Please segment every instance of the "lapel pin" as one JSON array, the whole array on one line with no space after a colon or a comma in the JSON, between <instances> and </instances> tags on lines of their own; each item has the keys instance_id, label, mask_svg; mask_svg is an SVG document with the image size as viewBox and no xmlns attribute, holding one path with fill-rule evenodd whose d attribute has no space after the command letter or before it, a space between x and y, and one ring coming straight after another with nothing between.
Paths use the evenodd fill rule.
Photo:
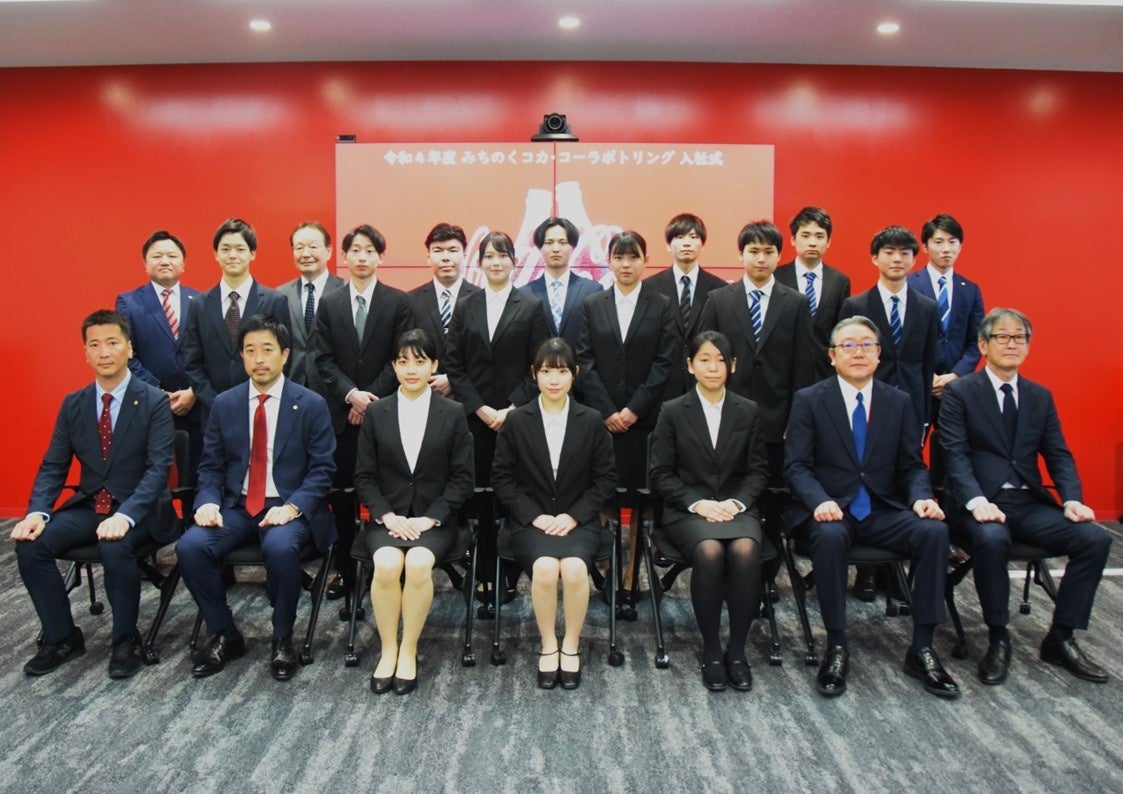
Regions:
<instances>
[{"instance_id":1,"label":"lapel pin","mask_svg":"<svg viewBox=\"0 0 1123 794\"><path fill-rule=\"evenodd\" d=\"M298 406L294 404L292 407L292 408L294 411L298 410Z\"/></svg>"},{"instance_id":2,"label":"lapel pin","mask_svg":"<svg viewBox=\"0 0 1123 794\"><path fill-rule=\"evenodd\" d=\"M139 400L134 400L133 404L134 406L139 405Z\"/></svg>"}]
</instances>

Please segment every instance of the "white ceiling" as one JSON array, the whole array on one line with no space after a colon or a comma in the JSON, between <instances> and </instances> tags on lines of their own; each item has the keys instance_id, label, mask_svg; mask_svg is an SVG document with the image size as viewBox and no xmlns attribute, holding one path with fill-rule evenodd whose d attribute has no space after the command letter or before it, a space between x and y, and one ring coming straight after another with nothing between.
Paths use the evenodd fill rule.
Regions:
<instances>
[{"instance_id":1,"label":"white ceiling","mask_svg":"<svg viewBox=\"0 0 1123 794\"><path fill-rule=\"evenodd\" d=\"M58 2L0 2L0 66L50 66L211 62L449 60L680 61L887 65L1123 71L1123 7L930 0L344 0L73 0ZM576 31L561 30L556 23L562 14L574 14L583 22ZM895 36L882 36L874 30L883 21L896 21L902 28ZM267 19L274 27L266 34L253 33L247 26L252 19Z\"/></svg>"}]
</instances>

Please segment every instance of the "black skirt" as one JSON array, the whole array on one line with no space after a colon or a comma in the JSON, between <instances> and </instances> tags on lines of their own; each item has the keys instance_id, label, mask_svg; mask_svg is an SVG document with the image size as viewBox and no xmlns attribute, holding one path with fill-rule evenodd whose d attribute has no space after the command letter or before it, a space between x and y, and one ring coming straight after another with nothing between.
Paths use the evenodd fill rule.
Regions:
<instances>
[{"instance_id":1,"label":"black skirt","mask_svg":"<svg viewBox=\"0 0 1123 794\"><path fill-rule=\"evenodd\" d=\"M422 533L418 540L407 540L391 536L385 526L375 521L369 521L366 526L362 540L372 556L377 549L388 546L405 549L421 547L430 550L438 562L445 558L457 543L460 528L448 522L440 526L436 526Z\"/></svg>"},{"instance_id":2,"label":"black skirt","mask_svg":"<svg viewBox=\"0 0 1123 794\"><path fill-rule=\"evenodd\" d=\"M710 522L701 516L693 515L657 528L656 532L662 535L680 554L684 560L692 560L694 548L699 541L707 539L724 540L742 538L750 538L760 544L762 539L762 529L759 519L749 512L743 512L726 522Z\"/></svg>"}]
</instances>

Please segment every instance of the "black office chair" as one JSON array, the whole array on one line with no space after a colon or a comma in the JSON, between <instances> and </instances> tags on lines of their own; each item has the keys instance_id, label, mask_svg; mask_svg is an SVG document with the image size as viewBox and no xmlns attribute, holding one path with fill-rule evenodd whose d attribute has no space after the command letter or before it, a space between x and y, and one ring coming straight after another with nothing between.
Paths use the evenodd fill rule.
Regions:
<instances>
[{"instance_id":1,"label":"black office chair","mask_svg":"<svg viewBox=\"0 0 1123 794\"><path fill-rule=\"evenodd\" d=\"M156 638L180 578L178 562L164 575L157 566L157 555L160 550L174 544L165 544L149 539L136 550L138 567L145 578L161 592L156 614L141 647L141 655L146 666L160 662L159 654L155 649ZM90 614L97 615L104 613L104 605L97 595L93 566L100 563L97 541L67 550L57 558L70 564L63 578L67 594L81 586L84 572L88 588ZM189 480L188 456L189 444L188 434L181 430L175 432L172 469L169 474L169 482L175 513L173 520L177 523L181 534L193 512L194 488L179 485Z\"/></svg>"}]
</instances>

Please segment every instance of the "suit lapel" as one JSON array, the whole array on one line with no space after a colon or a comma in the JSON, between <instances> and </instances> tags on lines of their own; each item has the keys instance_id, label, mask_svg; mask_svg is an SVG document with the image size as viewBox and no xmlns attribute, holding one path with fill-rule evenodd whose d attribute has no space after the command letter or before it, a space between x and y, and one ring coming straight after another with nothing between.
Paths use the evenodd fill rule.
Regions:
<instances>
[{"instance_id":1,"label":"suit lapel","mask_svg":"<svg viewBox=\"0 0 1123 794\"><path fill-rule=\"evenodd\" d=\"M412 471L418 470L437 446L439 441L445 434L445 415L436 397L431 395L426 424L415 467ZM399 432L399 447L401 446ZM404 447L402 453L404 459Z\"/></svg>"},{"instance_id":2,"label":"suit lapel","mask_svg":"<svg viewBox=\"0 0 1123 794\"><path fill-rule=\"evenodd\" d=\"M297 422L299 413L303 408L302 401L292 386L292 382L286 379L282 391L273 446L273 460L275 468L280 459L283 449Z\"/></svg>"},{"instance_id":3,"label":"suit lapel","mask_svg":"<svg viewBox=\"0 0 1123 794\"><path fill-rule=\"evenodd\" d=\"M140 298L146 309L151 314L154 325L162 329L159 333L169 341L175 342L161 303L151 285L145 285L141 290ZM179 322L181 328L187 327L183 323L185 321L183 308L187 301L181 286L181 306Z\"/></svg>"},{"instance_id":4,"label":"suit lapel","mask_svg":"<svg viewBox=\"0 0 1123 794\"><path fill-rule=\"evenodd\" d=\"M906 349L913 336L926 330L921 327L919 302L914 300L910 300L908 294L910 290L906 285L906 289L902 291L902 299L905 305L905 316L902 328L902 337L900 349Z\"/></svg>"},{"instance_id":5,"label":"suit lapel","mask_svg":"<svg viewBox=\"0 0 1123 794\"><path fill-rule=\"evenodd\" d=\"M303 294L304 290L302 279L298 279L288 285L286 298L289 305L291 316L295 321L292 328L294 339L300 349L307 346L307 332L303 319L305 302ZM324 297L321 293L320 300Z\"/></svg>"},{"instance_id":6,"label":"suit lapel","mask_svg":"<svg viewBox=\"0 0 1123 794\"><path fill-rule=\"evenodd\" d=\"M1005 425L995 392L985 372L980 371L976 374L971 392L973 399L977 400L991 427L995 428L996 435L1002 439L1002 443L1007 449L1012 450L1005 429ZM1019 407L1018 432L1021 432L1024 414L1021 408L1024 402ZM1024 393L1018 397L1025 397Z\"/></svg>"},{"instance_id":7,"label":"suit lapel","mask_svg":"<svg viewBox=\"0 0 1123 794\"><path fill-rule=\"evenodd\" d=\"M711 440L708 424L705 417L703 406L695 388L692 387L686 394L685 400L686 416L694 431L695 437L699 439L702 447L711 457L716 457L717 452ZM728 408L728 401L723 408L722 423L725 419L725 412ZM719 428L719 446L721 441L721 434ZM727 401L729 392L727 388Z\"/></svg>"},{"instance_id":8,"label":"suit lapel","mask_svg":"<svg viewBox=\"0 0 1123 794\"><path fill-rule=\"evenodd\" d=\"M748 298L743 281L738 281L733 284L734 307L733 312L737 323L744 337L755 352L758 348L748 306Z\"/></svg>"},{"instance_id":9,"label":"suit lapel","mask_svg":"<svg viewBox=\"0 0 1123 794\"><path fill-rule=\"evenodd\" d=\"M739 425L742 411L739 403L735 403L730 397L732 392L727 388L720 421L717 446L715 450L715 456L719 461L723 459L733 432Z\"/></svg>"},{"instance_id":10,"label":"suit lapel","mask_svg":"<svg viewBox=\"0 0 1123 794\"><path fill-rule=\"evenodd\" d=\"M772 292L769 298L769 302L762 326L760 347L764 346L772 332L779 324L781 315L789 304L790 296L778 283L774 282Z\"/></svg>"},{"instance_id":11,"label":"suit lapel","mask_svg":"<svg viewBox=\"0 0 1123 794\"><path fill-rule=\"evenodd\" d=\"M826 393L824 402L827 414L839 435L840 441L855 464L860 466L854 441L850 420L837 378L832 378L823 385ZM868 455L871 444L867 433L866 455Z\"/></svg>"},{"instance_id":12,"label":"suit lapel","mask_svg":"<svg viewBox=\"0 0 1123 794\"><path fill-rule=\"evenodd\" d=\"M636 296L636 305L627 330L627 334L626 338L622 340L625 345L634 338L635 331L636 331L643 319L644 314L649 310L652 298L650 294L641 288L638 296Z\"/></svg>"},{"instance_id":13,"label":"suit lapel","mask_svg":"<svg viewBox=\"0 0 1123 794\"><path fill-rule=\"evenodd\" d=\"M544 461L543 469L544 479L550 486L553 493L557 493L557 483L561 478L565 468L566 451L570 434L575 402L571 398L569 402L569 414L567 418L567 425L566 436L559 461L558 478L554 478L549 451L549 447L545 433L543 415L540 408L538 399L533 400L524 406L533 419L529 423L529 431L532 449L541 449L545 455L532 456L532 460Z\"/></svg>"},{"instance_id":14,"label":"suit lapel","mask_svg":"<svg viewBox=\"0 0 1123 794\"><path fill-rule=\"evenodd\" d=\"M520 310L521 302L521 296L516 290L512 288L503 309L493 337L493 341L498 339L506 330ZM486 329L486 304L485 306L485 331Z\"/></svg>"},{"instance_id":15,"label":"suit lapel","mask_svg":"<svg viewBox=\"0 0 1123 794\"><path fill-rule=\"evenodd\" d=\"M205 297L205 301L211 305L205 311L213 327L213 335L220 339L228 355L233 355L234 347L229 338L225 323L221 287L216 285Z\"/></svg>"}]
</instances>

